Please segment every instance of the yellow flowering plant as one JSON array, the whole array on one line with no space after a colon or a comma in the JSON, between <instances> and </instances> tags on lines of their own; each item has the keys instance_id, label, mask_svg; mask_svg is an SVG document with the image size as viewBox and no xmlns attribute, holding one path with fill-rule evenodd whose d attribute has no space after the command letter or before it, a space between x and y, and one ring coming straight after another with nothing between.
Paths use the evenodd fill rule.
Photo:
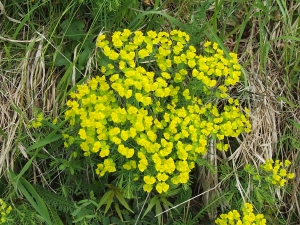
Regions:
<instances>
[{"instance_id":1,"label":"yellow flowering plant","mask_svg":"<svg viewBox=\"0 0 300 225\"><path fill-rule=\"evenodd\" d=\"M251 186L253 191L251 195L251 198L257 209L261 211L265 214L267 218L276 212L278 207L277 204L280 204L277 197L275 197L279 190L284 188L287 190L289 189L284 187L288 186L288 180L294 179L294 173L290 172L288 168L292 164L288 159L283 162L279 160L266 159L265 163L256 168L252 165L248 164L244 167L245 172L249 174L249 181L248 185L252 184Z\"/></svg>"},{"instance_id":2,"label":"yellow flowering plant","mask_svg":"<svg viewBox=\"0 0 300 225\"><path fill-rule=\"evenodd\" d=\"M288 180L293 179L294 177L294 173L288 172L288 167L289 167L291 163L289 160L284 160L286 161L282 162L279 160L267 159L264 164L261 165L259 170L256 170L252 165L248 164L244 168L246 172L253 176L253 180L259 182L260 182L264 185L264 183L268 185L271 185L277 187L282 187L286 186ZM262 181L266 181L265 182L261 182Z\"/></svg>"},{"instance_id":3,"label":"yellow flowering plant","mask_svg":"<svg viewBox=\"0 0 300 225\"><path fill-rule=\"evenodd\" d=\"M7 223L7 217L10 213L12 209L12 207L7 205L5 201L4 200L0 198L0 224L4 224Z\"/></svg>"},{"instance_id":4,"label":"yellow flowering plant","mask_svg":"<svg viewBox=\"0 0 300 225\"><path fill-rule=\"evenodd\" d=\"M38 128L42 126L42 123L44 119L44 113L42 112L37 112L37 109L34 114L36 114L36 117L28 124L28 128Z\"/></svg>"},{"instance_id":5,"label":"yellow flowering plant","mask_svg":"<svg viewBox=\"0 0 300 225\"><path fill-rule=\"evenodd\" d=\"M249 203L244 203L242 207L242 215L236 210L231 211L226 214L221 214L215 221L216 225L266 225L266 219L265 219L263 214L257 214L255 215L253 211L253 205Z\"/></svg>"},{"instance_id":6,"label":"yellow flowering plant","mask_svg":"<svg viewBox=\"0 0 300 225\"><path fill-rule=\"evenodd\" d=\"M216 148L222 151L227 151L229 145L223 142L225 137L236 137L243 132L250 132L249 110L241 107L238 100L229 97L228 90L240 80L241 70L236 53L225 54L219 47L217 43L205 42L204 47L204 55L197 53L196 48L189 44L190 36L184 32L173 29L170 33L150 31L146 32L125 30L113 32L111 37L102 33L98 36L96 44L99 50L100 74L87 82L77 86L77 90L71 93L67 105L68 109L65 113L65 119L69 121L70 129L76 133L64 135L66 148L76 143L86 157L91 156L96 157L97 163L96 174L101 177L114 173L121 186L126 186L125 182L132 183L136 182L146 193L155 189L160 194L182 185L188 185L190 178L190 172L194 168L198 158L206 154L211 139L216 140ZM219 108L218 101L223 101L223 106Z\"/></svg>"}]
</instances>

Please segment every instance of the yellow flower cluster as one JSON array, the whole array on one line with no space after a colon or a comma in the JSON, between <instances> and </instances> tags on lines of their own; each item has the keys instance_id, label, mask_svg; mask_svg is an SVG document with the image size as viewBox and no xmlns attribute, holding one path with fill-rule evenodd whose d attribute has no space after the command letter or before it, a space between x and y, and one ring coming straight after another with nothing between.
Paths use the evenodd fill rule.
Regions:
<instances>
[{"instance_id":1,"label":"yellow flower cluster","mask_svg":"<svg viewBox=\"0 0 300 225\"><path fill-rule=\"evenodd\" d=\"M284 165L281 161L277 160L275 162L271 159L269 159L261 166L263 170L270 174L270 175L266 177L266 181L273 184L274 185L278 185L282 187L286 185L287 179L293 179L295 175L293 174L295 173L288 173L287 170L291 163L289 160L285 160Z\"/></svg>"},{"instance_id":2,"label":"yellow flower cluster","mask_svg":"<svg viewBox=\"0 0 300 225\"><path fill-rule=\"evenodd\" d=\"M242 206L243 218L237 210L233 210L226 214L221 214L220 217L215 220L216 225L266 225L266 219L265 219L263 214L259 214L255 215L253 212L253 205L249 203L244 203L243 208Z\"/></svg>"},{"instance_id":3,"label":"yellow flower cluster","mask_svg":"<svg viewBox=\"0 0 300 225\"><path fill-rule=\"evenodd\" d=\"M284 163L278 160L275 160L275 162L271 159L267 159L265 163L260 166L262 167L260 167L262 171L257 171L254 167L249 164L248 163L245 167L245 171L252 175L253 175L253 179L256 180L260 181L263 179L265 180L267 184L271 184L277 186L284 187L286 184L287 180L292 179L294 178L295 174L293 173L289 173L287 170L291 163L289 160L285 160Z\"/></svg>"},{"instance_id":4,"label":"yellow flower cluster","mask_svg":"<svg viewBox=\"0 0 300 225\"><path fill-rule=\"evenodd\" d=\"M96 45L101 51L103 62L101 69L102 75L94 77L88 82L77 87L77 91L70 94L71 99L67 103L68 109L65 113L65 117L78 132L75 136L75 143L79 144L85 155L98 154L103 163L98 164L96 173L100 176L116 171L124 171L128 173L138 173L144 180L143 190L149 192L155 187L158 193L167 192L171 186L188 183L190 171L194 168L197 158L206 153L210 138L218 141L216 148L227 151L228 145L223 143L224 137L236 137L244 131L249 132L251 128L248 109L241 110L238 101L228 97L228 87L237 83L241 74L236 54L230 53L228 58L218 47L216 43L206 42L205 47L208 56L197 55L195 47L188 45L189 37L186 33L176 30L169 33L163 32L148 31L146 35L139 31L132 32L126 29L122 32L118 31L112 35L111 41L103 34L99 34ZM221 109L212 99L227 99L228 104ZM65 136L67 147L74 142L69 136Z\"/></svg>"},{"instance_id":5,"label":"yellow flower cluster","mask_svg":"<svg viewBox=\"0 0 300 225\"><path fill-rule=\"evenodd\" d=\"M0 199L0 224L3 224L7 222L7 218L6 220L7 215L11 212L12 208L11 206L7 206L6 202L2 199Z\"/></svg>"},{"instance_id":6,"label":"yellow flower cluster","mask_svg":"<svg viewBox=\"0 0 300 225\"><path fill-rule=\"evenodd\" d=\"M38 113L36 118L32 121L31 122L28 126L29 128L33 127L31 128L37 128L42 126L42 122L44 118L44 114L42 113Z\"/></svg>"}]
</instances>

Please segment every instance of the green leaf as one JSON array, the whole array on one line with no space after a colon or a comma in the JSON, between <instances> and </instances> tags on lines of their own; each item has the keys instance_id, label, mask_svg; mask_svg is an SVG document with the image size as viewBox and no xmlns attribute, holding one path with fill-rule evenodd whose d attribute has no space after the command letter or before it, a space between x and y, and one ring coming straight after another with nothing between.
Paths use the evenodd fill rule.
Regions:
<instances>
[{"instance_id":1,"label":"green leaf","mask_svg":"<svg viewBox=\"0 0 300 225\"><path fill-rule=\"evenodd\" d=\"M50 135L49 135L43 139L36 141L36 143L35 143L29 147L27 149L28 152L34 149L41 148L48 144L49 144L57 140L61 139L61 136L60 135L55 137L50 137Z\"/></svg>"},{"instance_id":2,"label":"green leaf","mask_svg":"<svg viewBox=\"0 0 300 225\"><path fill-rule=\"evenodd\" d=\"M259 188L255 187L254 190L255 195L257 202L258 200L259 206L259 211L262 209L264 200L263 199L263 198L259 190Z\"/></svg>"},{"instance_id":3,"label":"green leaf","mask_svg":"<svg viewBox=\"0 0 300 225\"><path fill-rule=\"evenodd\" d=\"M0 128L0 136L1 134L6 141L7 141L7 136L4 131L3 131L1 127Z\"/></svg>"},{"instance_id":4,"label":"green leaf","mask_svg":"<svg viewBox=\"0 0 300 225\"><path fill-rule=\"evenodd\" d=\"M165 197L161 197L160 200L164 205L165 208L168 209L170 209L168 208L173 206L173 204L168 201L167 200Z\"/></svg>"},{"instance_id":5,"label":"green leaf","mask_svg":"<svg viewBox=\"0 0 300 225\"><path fill-rule=\"evenodd\" d=\"M67 164L61 164L58 169L59 170L64 170L67 166Z\"/></svg>"},{"instance_id":6,"label":"green leaf","mask_svg":"<svg viewBox=\"0 0 300 225\"><path fill-rule=\"evenodd\" d=\"M107 200L106 207L104 212L104 216L110 208L114 198L115 194L112 190Z\"/></svg>"},{"instance_id":7,"label":"green leaf","mask_svg":"<svg viewBox=\"0 0 300 225\"><path fill-rule=\"evenodd\" d=\"M282 101L286 103L292 108L294 108L298 106L296 105L287 99L288 98L282 97L278 97L277 99L278 101Z\"/></svg>"},{"instance_id":8,"label":"green leaf","mask_svg":"<svg viewBox=\"0 0 300 225\"><path fill-rule=\"evenodd\" d=\"M177 25L179 27L183 29L185 28L185 25L180 22L180 21L169 15L161 11L154 11L150 10L152 11L148 11L138 14L138 16L136 16L134 20L132 20L130 24L128 26L129 29L134 30L138 27L140 23L138 21L144 17L149 15L153 15L155 14L163 16L167 19L172 23Z\"/></svg>"},{"instance_id":9,"label":"green leaf","mask_svg":"<svg viewBox=\"0 0 300 225\"><path fill-rule=\"evenodd\" d=\"M63 53L59 51L58 53L57 51L57 54L55 58L54 64L57 66L63 66L68 67L70 65L71 61L71 53L68 51L63 52Z\"/></svg>"},{"instance_id":10,"label":"green leaf","mask_svg":"<svg viewBox=\"0 0 300 225\"><path fill-rule=\"evenodd\" d=\"M17 106L12 103L10 105L13 110L17 112L17 113L23 117L24 115L21 109Z\"/></svg>"},{"instance_id":11,"label":"green leaf","mask_svg":"<svg viewBox=\"0 0 300 225\"><path fill-rule=\"evenodd\" d=\"M171 197L172 197L179 194L181 191L182 193L182 188L178 188L173 190L167 192L167 193L162 194L162 196Z\"/></svg>"},{"instance_id":12,"label":"green leaf","mask_svg":"<svg viewBox=\"0 0 300 225\"><path fill-rule=\"evenodd\" d=\"M55 209L52 207L48 205L47 205L49 209L49 211L51 214L51 218L54 224L57 225L64 225Z\"/></svg>"},{"instance_id":13,"label":"green leaf","mask_svg":"<svg viewBox=\"0 0 300 225\"><path fill-rule=\"evenodd\" d=\"M74 175L75 171L74 173L74 168L71 166L69 167L71 175Z\"/></svg>"},{"instance_id":14,"label":"green leaf","mask_svg":"<svg viewBox=\"0 0 300 225\"><path fill-rule=\"evenodd\" d=\"M78 68L79 70L83 70L86 66L88 60L92 50L90 50L92 49L88 47L84 49L80 54L78 58Z\"/></svg>"},{"instance_id":15,"label":"green leaf","mask_svg":"<svg viewBox=\"0 0 300 225\"><path fill-rule=\"evenodd\" d=\"M72 223L75 223L76 224L81 221L86 217L84 216L81 217L77 219L72 221Z\"/></svg>"},{"instance_id":16,"label":"green leaf","mask_svg":"<svg viewBox=\"0 0 300 225\"><path fill-rule=\"evenodd\" d=\"M117 191L116 189L115 194L120 203L128 210L133 213L134 213L130 208L123 196L121 192L118 190Z\"/></svg>"},{"instance_id":17,"label":"green leaf","mask_svg":"<svg viewBox=\"0 0 300 225\"><path fill-rule=\"evenodd\" d=\"M294 120L290 119L287 120L292 123L297 130L300 131L300 124Z\"/></svg>"},{"instance_id":18,"label":"green leaf","mask_svg":"<svg viewBox=\"0 0 300 225\"><path fill-rule=\"evenodd\" d=\"M123 222L123 220L122 213L119 207L119 204L117 203L115 203L115 209L118 215Z\"/></svg>"},{"instance_id":19,"label":"green leaf","mask_svg":"<svg viewBox=\"0 0 300 225\"><path fill-rule=\"evenodd\" d=\"M36 151L34 156L31 158L26 163L22 168L22 169L19 174L15 176L16 180L15 180L17 184L19 181L19 180L22 176L29 168L31 166L32 162L35 158L38 151Z\"/></svg>"},{"instance_id":20,"label":"green leaf","mask_svg":"<svg viewBox=\"0 0 300 225\"><path fill-rule=\"evenodd\" d=\"M109 198L111 193L113 193L113 191L111 190L107 192L102 196L102 198L100 200L98 208L99 208L104 204L106 204Z\"/></svg>"},{"instance_id":21,"label":"green leaf","mask_svg":"<svg viewBox=\"0 0 300 225\"><path fill-rule=\"evenodd\" d=\"M106 214L110 207L113 201L115 195L114 190L109 190L111 191L106 192L101 199L98 206L98 210L102 205L106 204L106 209L105 207L104 215Z\"/></svg>"},{"instance_id":22,"label":"green leaf","mask_svg":"<svg viewBox=\"0 0 300 225\"><path fill-rule=\"evenodd\" d=\"M108 217L103 217L102 220L102 224L105 225L110 225L110 222Z\"/></svg>"},{"instance_id":23,"label":"green leaf","mask_svg":"<svg viewBox=\"0 0 300 225\"><path fill-rule=\"evenodd\" d=\"M161 224L162 218L162 214L160 215L157 214L161 214L159 213L163 212L160 201L157 201L156 203L156 207L155 211L158 219L158 224Z\"/></svg>"},{"instance_id":24,"label":"green leaf","mask_svg":"<svg viewBox=\"0 0 300 225\"><path fill-rule=\"evenodd\" d=\"M84 37L85 37L86 33L84 31L85 24L84 24L83 20L79 19L73 19L70 23L70 20L68 19L64 21L63 21L61 25L62 29L67 30L65 31L65 35L68 39L72 40L76 40L78 41Z\"/></svg>"},{"instance_id":25,"label":"green leaf","mask_svg":"<svg viewBox=\"0 0 300 225\"><path fill-rule=\"evenodd\" d=\"M158 199L159 197L159 195L155 195L151 200L145 212L146 213L144 213L142 218L144 218L153 207L158 201L160 203Z\"/></svg>"},{"instance_id":26,"label":"green leaf","mask_svg":"<svg viewBox=\"0 0 300 225\"><path fill-rule=\"evenodd\" d=\"M46 206L46 205L42 199L38 194L32 185L26 180L22 177L20 177L19 180L21 182L16 182L16 184L18 188L30 203L32 207L33 207L44 220L47 225L52 225L48 209ZM9 176L14 180L16 180L17 176L11 171L9 171Z\"/></svg>"}]
</instances>

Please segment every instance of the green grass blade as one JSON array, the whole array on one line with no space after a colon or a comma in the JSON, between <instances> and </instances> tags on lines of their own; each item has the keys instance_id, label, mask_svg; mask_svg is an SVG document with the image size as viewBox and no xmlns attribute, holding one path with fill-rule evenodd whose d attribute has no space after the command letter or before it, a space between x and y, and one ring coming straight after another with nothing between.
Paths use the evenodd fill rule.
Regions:
<instances>
[{"instance_id":1,"label":"green grass blade","mask_svg":"<svg viewBox=\"0 0 300 225\"><path fill-rule=\"evenodd\" d=\"M1 127L0 128L0 136L1 134L6 141L7 141L7 136L4 131L3 131Z\"/></svg>"},{"instance_id":2,"label":"green grass blade","mask_svg":"<svg viewBox=\"0 0 300 225\"><path fill-rule=\"evenodd\" d=\"M160 15L164 17L169 20L172 24L174 24L183 29L185 28L185 25L180 22L180 21L169 15L160 11L148 11L140 14L128 25L128 28L132 30L138 29L140 23L138 21L144 17L149 15L153 15L155 14Z\"/></svg>"},{"instance_id":3,"label":"green grass blade","mask_svg":"<svg viewBox=\"0 0 300 225\"><path fill-rule=\"evenodd\" d=\"M47 137L43 139L38 141L34 144L27 148L28 153L29 152L34 149L41 148L48 144L49 144L57 140L61 139L61 136L51 137L47 136Z\"/></svg>"},{"instance_id":4,"label":"green grass blade","mask_svg":"<svg viewBox=\"0 0 300 225\"><path fill-rule=\"evenodd\" d=\"M52 223L50 217L49 212L44 202L30 183L22 177L18 180L21 182L16 182L16 185L17 187L22 193L30 203L31 205L38 213L44 220L47 225L52 225ZM11 171L9 171L10 176L15 180L18 177Z\"/></svg>"}]
</instances>

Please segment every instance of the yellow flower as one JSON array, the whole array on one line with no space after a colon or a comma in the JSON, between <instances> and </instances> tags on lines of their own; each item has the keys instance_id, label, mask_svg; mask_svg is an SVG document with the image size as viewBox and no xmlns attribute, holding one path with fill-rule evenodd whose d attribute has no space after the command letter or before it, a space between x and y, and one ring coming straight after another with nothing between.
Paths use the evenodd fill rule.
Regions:
<instances>
[{"instance_id":1,"label":"yellow flower","mask_svg":"<svg viewBox=\"0 0 300 225\"><path fill-rule=\"evenodd\" d=\"M93 146L92 150L91 151L95 153L96 153L100 150L101 146L101 145L100 141L96 141Z\"/></svg>"},{"instance_id":2,"label":"yellow flower","mask_svg":"<svg viewBox=\"0 0 300 225\"><path fill-rule=\"evenodd\" d=\"M167 174L163 173L158 173L157 176L157 180L160 181L166 181L169 177Z\"/></svg>"},{"instance_id":3,"label":"yellow flower","mask_svg":"<svg viewBox=\"0 0 300 225\"><path fill-rule=\"evenodd\" d=\"M295 176L295 174L293 173L288 173L287 178L289 179L293 179Z\"/></svg>"},{"instance_id":4,"label":"yellow flower","mask_svg":"<svg viewBox=\"0 0 300 225\"><path fill-rule=\"evenodd\" d=\"M156 186L156 188L157 192L161 194L163 192L167 192L169 188L169 185L164 182L159 182Z\"/></svg>"},{"instance_id":5,"label":"yellow flower","mask_svg":"<svg viewBox=\"0 0 300 225\"><path fill-rule=\"evenodd\" d=\"M205 41L204 47L209 47L212 43L208 41L206 43Z\"/></svg>"},{"instance_id":6,"label":"yellow flower","mask_svg":"<svg viewBox=\"0 0 300 225\"><path fill-rule=\"evenodd\" d=\"M143 186L143 190L146 192L151 192L152 188L153 190L153 185L149 184L144 184Z\"/></svg>"},{"instance_id":7,"label":"yellow flower","mask_svg":"<svg viewBox=\"0 0 300 225\"><path fill-rule=\"evenodd\" d=\"M289 167L291 164L292 163L288 160L285 160L284 165L285 167Z\"/></svg>"},{"instance_id":8,"label":"yellow flower","mask_svg":"<svg viewBox=\"0 0 300 225\"><path fill-rule=\"evenodd\" d=\"M143 179L146 184L151 184L151 185L155 183L156 181L155 177L153 176L151 176L147 175L146 177L145 175Z\"/></svg>"},{"instance_id":9,"label":"yellow flower","mask_svg":"<svg viewBox=\"0 0 300 225\"><path fill-rule=\"evenodd\" d=\"M106 149L101 149L100 153L99 154L100 157L103 158L109 155L110 152L108 148L104 148Z\"/></svg>"}]
</instances>

